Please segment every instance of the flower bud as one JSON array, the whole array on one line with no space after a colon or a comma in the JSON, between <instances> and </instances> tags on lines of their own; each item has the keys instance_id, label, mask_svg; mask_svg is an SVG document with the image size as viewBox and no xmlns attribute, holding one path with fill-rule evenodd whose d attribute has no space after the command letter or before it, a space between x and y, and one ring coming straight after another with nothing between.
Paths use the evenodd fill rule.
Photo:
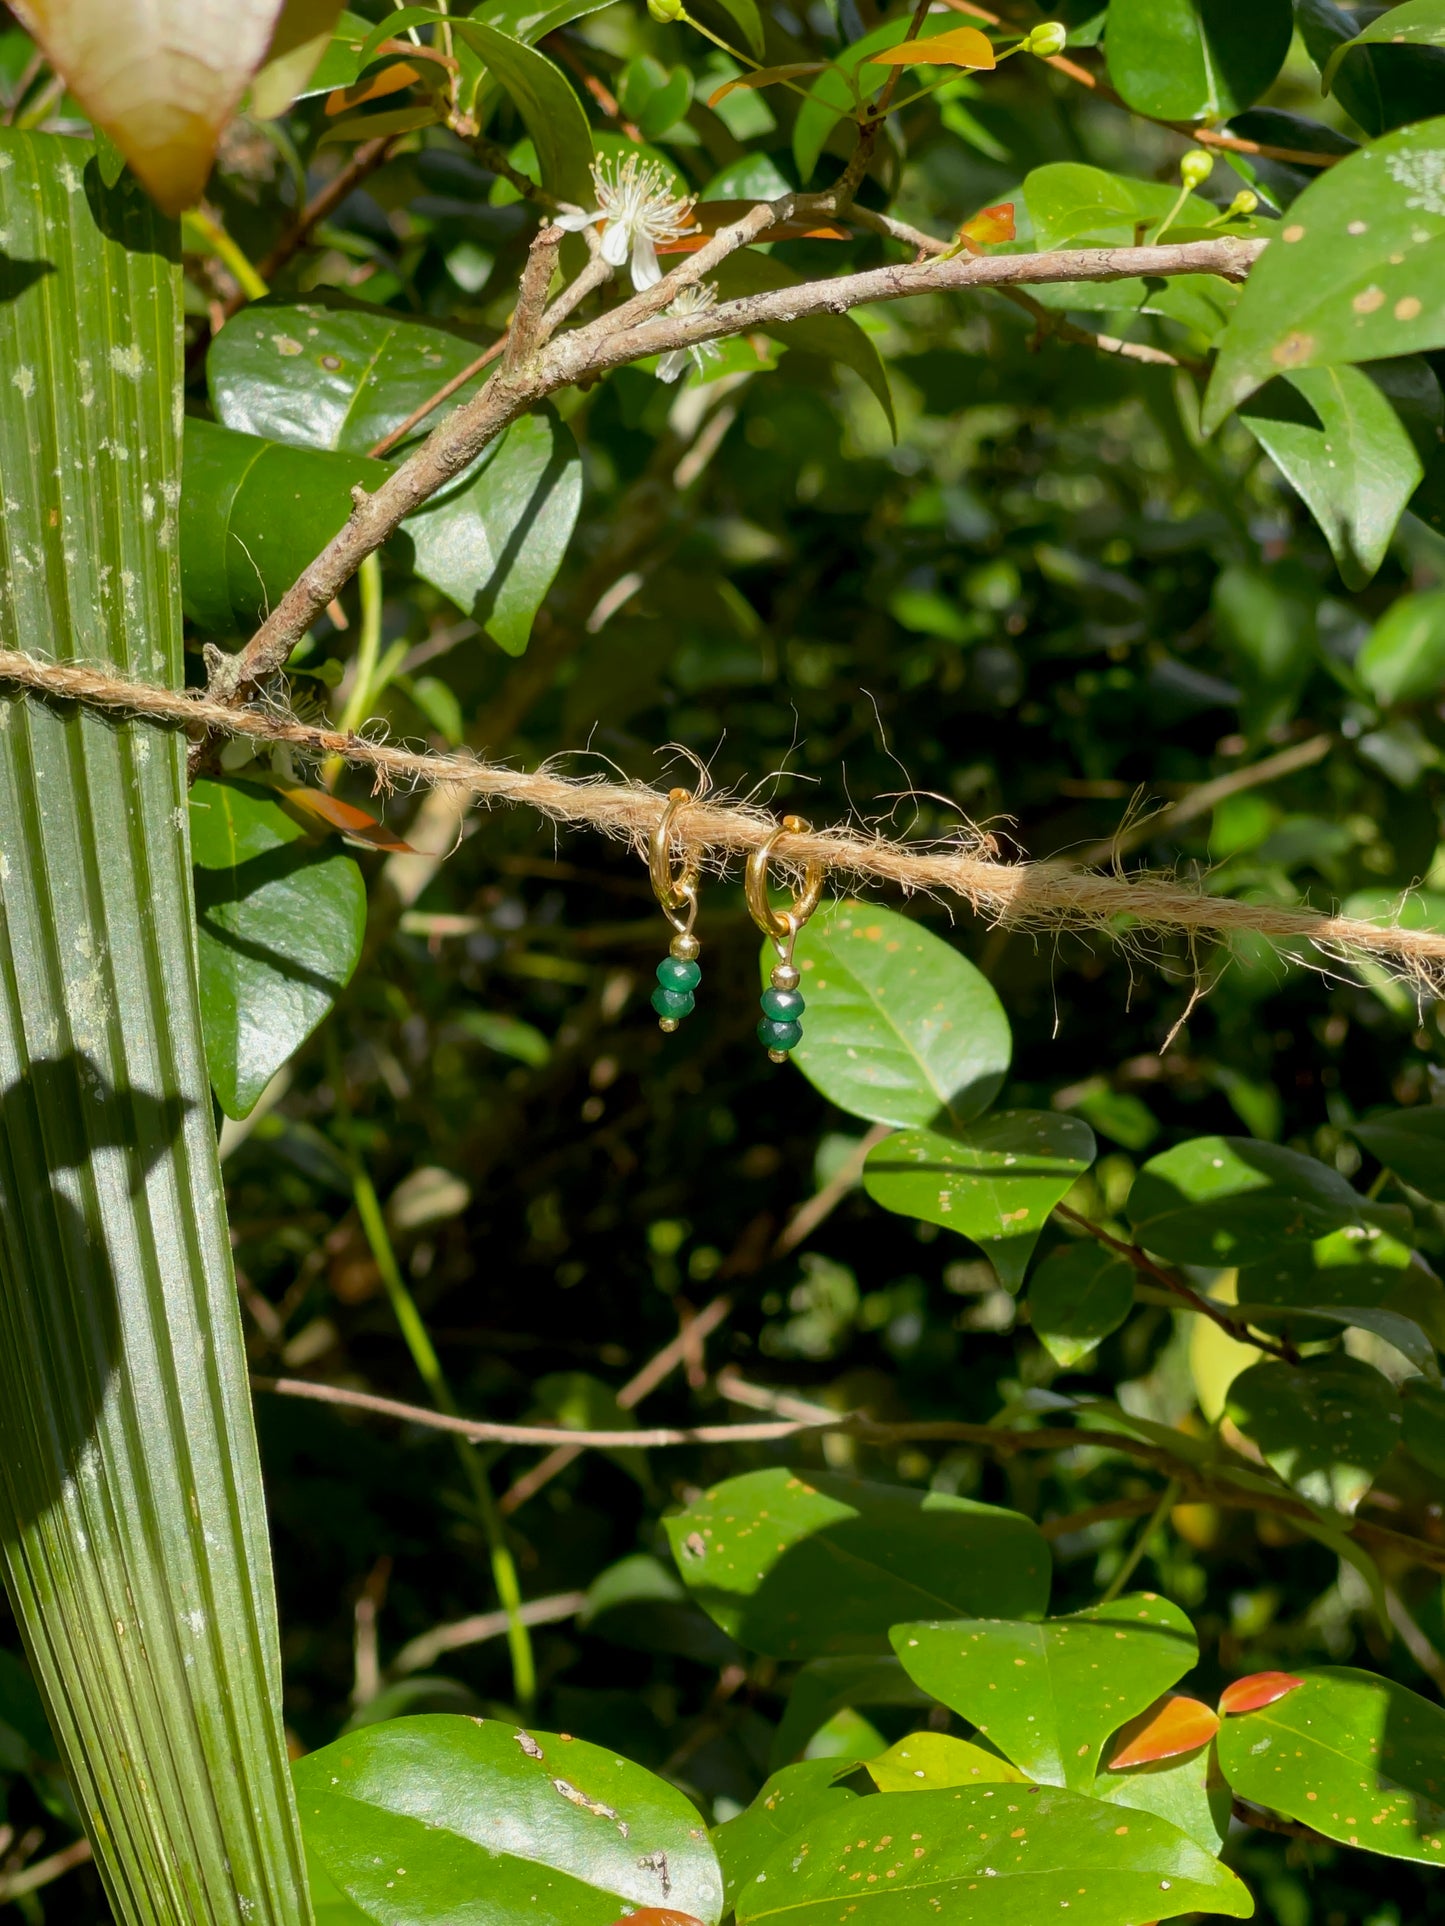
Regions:
<instances>
[{"instance_id":1,"label":"flower bud","mask_svg":"<svg viewBox=\"0 0 1445 1926\"><path fill-rule=\"evenodd\" d=\"M1066 26L1059 22L1046 22L1032 29L1023 41L1020 50L1042 58L1049 58L1063 51L1067 43L1068 34Z\"/></svg>"},{"instance_id":2,"label":"flower bud","mask_svg":"<svg viewBox=\"0 0 1445 1926\"><path fill-rule=\"evenodd\" d=\"M1209 177L1213 170L1214 158L1204 149L1195 148L1186 153L1182 158L1179 165L1180 176L1185 188L1191 191L1202 185Z\"/></svg>"},{"instance_id":3,"label":"flower bud","mask_svg":"<svg viewBox=\"0 0 1445 1926\"><path fill-rule=\"evenodd\" d=\"M674 24L686 18L686 8L683 0L647 0L647 10L652 19L660 24Z\"/></svg>"},{"instance_id":4,"label":"flower bud","mask_svg":"<svg viewBox=\"0 0 1445 1926\"><path fill-rule=\"evenodd\" d=\"M1251 189L1245 188L1238 191L1226 211L1226 218L1252 215L1257 209L1259 205L1258 195Z\"/></svg>"}]
</instances>

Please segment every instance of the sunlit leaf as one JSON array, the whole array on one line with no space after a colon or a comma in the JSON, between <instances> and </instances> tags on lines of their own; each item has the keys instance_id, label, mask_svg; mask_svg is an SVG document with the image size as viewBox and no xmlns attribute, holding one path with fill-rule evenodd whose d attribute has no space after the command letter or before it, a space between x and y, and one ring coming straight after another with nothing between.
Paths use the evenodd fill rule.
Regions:
<instances>
[{"instance_id":1,"label":"sunlit leaf","mask_svg":"<svg viewBox=\"0 0 1445 1926\"><path fill-rule=\"evenodd\" d=\"M367 75L348 87L335 91L326 98L324 111L328 118L351 112L376 100L403 91L421 79L420 69L406 60L399 60L371 74Z\"/></svg>"},{"instance_id":2,"label":"sunlit leaf","mask_svg":"<svg viewBox=\"0 0 1445 1926\"><path fill-rule=\"evenodd\" d=\"M282 115L316 73L332 41L341 11L339 0L284 0L262 63L252 81L248 106L250 114L262 120Z\"/></svg>"},{"instance_id":3,"label":"sunlit leaf","mask_svg":"<svg viewBox=\"0 0 1445 1926\"><path fill-rule=\"evenodd\" d=\"M966 1785L1000 1783L1027 1783L1026 1776L999 1755L948 1734L923 1730L898 1741L884 1753L866 1763L867 1772L880 1792L919 1791Z\"/></svg>"},{"instance_id":4,"label":"sunlit leaf","mask_svg":"<svg viewBox=\"0 0 1445 1926\"><path fill-rule=\"evenodd\" d=\"M1210 0L1111 0L1105 44L1109 76L1115 88L1135 111L1166 120L1226 120L1259 99L1278 73L1289 51L1293 24L1289 0L1257 0L1254 5L1212 4Z\"/></svg>"},{"instance_id":5,"label":"sunlit leaf","mask_svg":"<svg viewBox=\"0 0 1445 1926\"><path fill-rule=\"evenodd\" d=\"M1157 1707L1150 1709L1126 1726L1119 1736L1121 1743L1108 1760L1109 1771L1122 1771L1165 1760L1194 1751L1208 1742L1218 1730L1219 1718L1215 1711L1201 1702L1182 1694L1171 1694Z\"/></svg>"},{"instance_id":6,"label":"sunlit leaf","mask_svg":"<svg viewBox=\"0 0 1445 1926\"><path fill-rule=\"evenodd\" d=\"M309 786L275 780L272 786L290 808L315 824L339 831L348 839L382 851L396 853L415 853L411 845L365 811L327 791Z\"/></svg>"},{"instance_id":7,"label":"sunlit leaf","mask_svg":"<svg viewBox=\"0 0 1445 1926\"><path fill-rule=\"evenodd\" d=\"M733 1819L714 1829L711 1836L723 1874L725 1907L733 1909L743 1888L755 1880L756 1875L780 1844L841 1805L852 1803L859 1795L850 1788L835 1784L840 1769L835 1759L808 1759L784 1766L767 1779L750 1805Z\"/></svg>"},{"instance_id":8,"label":"sunlit leaf","mask_svg":"<svg viewBox=\"0 0 1445 1926\"><path fill-rule=\"evenodd\" d=\"M1389 7L1350 39L1342 41L1331 53L1321 72L1321 91L1328 95L1341 62L1351 50L1365 46L1416 46L1445 47L1445 0L1406 0L1406 4Z\"/></svg>"},{"instance_id":9,"label":"sunlit leaf","mask_svg":"<svg viewBox=\"0 0 1445 1926\"><path fill-rule=\"evenodd\" d=\"M1221 1715L1235 1715L1257 1710L1273 1704L1303 1684L1303 1679L1284 1672L1273 1671L1254 1674L1231 1682L1221 1694L1217 1708Z\"/></svg>"},{"instance_id":10,"label":"sunlit leaf","mask_svg":"<svg viewBox=\"0 0 1445 1926\"><path fill-rule=\"evenodd\" d=\"M1004 202L984 208L960 225L955 238L974 252L986 247L1013 241L1016 237L1015 211L1013 202Z\"/></svg>"},{"instance_id":11,"label":"sunlit leaf","mask_svg":"<svg viewBox=\"0 0 1445 1926\"><path fill-rule=\"evenodd\" d=\"M13 10L42 46L91 120L111 138L159 205L173 215L194 204L205 187L221 132L266 54L281 8L281 0L105 0L16 0Z\"/></svg>"},{"instance_id":12,"label":"sunlit leaf","mask_svg":"<svg viewBox=\"0 0 1445 1926\"><path fill-rule=\"evenodd\" d=\"M992 44L977 28L951 28L930 37L922 48L916 40L908 40L893 46L881 48L870 56L872 64L896 68L924 65L946 65L978 70L991 69L997 64Z\"/></svg>"},{"instance_id":13,"label":"sunlit leaf","mask_svg":"<svg viewBox=\"0 0 1445 1926\"><path fill-rule=\"evenodd\" d=\"M1306 1499L1325 1508L1353 1513L1401 1436L1402 1414L1397 1394L1387 1378L1366 1363L1348 1356L1328 1355L1297 1366L1272 1361L1254 1365L1232 1381L1227 1399L1228 1416L1260 1449L1272 1468Z\"/></svg>"},{"instance_id":14,"label":"sunlit leaf","mask_svg":"<svg viewBox=\"0 0 1445 1926\"><path fill-rule=\"evenodd\" d=\"M736 90L758 90L801 75L821 72L826 68L827 62L795 62L741 73L727 80L709 96L706 103L709 108L715 108L719 102Z\"/></svg>"}]
</instances>

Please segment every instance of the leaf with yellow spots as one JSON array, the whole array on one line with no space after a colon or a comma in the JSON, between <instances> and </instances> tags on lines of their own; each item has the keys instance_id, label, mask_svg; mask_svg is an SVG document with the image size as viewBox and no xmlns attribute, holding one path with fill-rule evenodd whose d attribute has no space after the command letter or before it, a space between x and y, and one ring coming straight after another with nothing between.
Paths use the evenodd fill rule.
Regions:
<instances>
[{"instance_id":1,"label":"leaf with yellow spots","mask_svg":"<svg viewBox=\"0 0 1445 1926\"><path fill-rule=\"evenodd\" d=\"M895 1125L962 1124L979 1115L996 1096L1011 1059L1011 1033L1001 1003L985 976L952 946L916 922L876 904L840 903L820 913L800 932L793 952L807 1006L803 1019L803 1039L791 1059L828 1099L860 1118ZM778 959L766 943L761 957L764 981Z\"/></svg>"},{"instance_id":2,"label":"leaf with yellow spots","mask_svg":"<svg viewBox=\"0 0 1445 1926\"><path fill-rule=\"evenodd\" d=\"M892 1631L893 1646L906 1670L930 1693L974 1724L1022 1770L1045 1783L1091 1790L1106 1738L1153 1703L1197 1662L1197 1642L1189 1618L1168 1600L1140 1592L1074 1615L1030 1623L988 1620L901 1624Z\"/></svg>"},{"instance_id":3,"label":"leaf with yellow spots","mask_svg":"<svg viewBox=\"0 0 1445 1926\"><path fill-rule=\"evenodd\" d=\"M1350 1667L1323 1667L1301 1673L1301 1687L1260 1709L1224 1719L1216 1744L1221 1767L1236 1796L1304 1823L1333 1840L1387 1856L1445 1867L1445 1710L1386 1678Z\"/></svg>"},{"instance_id":4,"label":"leaf with yellow spots","mask_svg":"<svg viewBox=\"0 0 1445 1926\"><path fill-rule=\"evenodd\" d=\"M949 1926L1039 1926L1042 1920L1064 1919L1071 1926L1110 1926L1195 1913L1247 1918L1254 1908L1246 1888L1206 1849L1165 1820L1142 1810L1124 1816L1106 1802L1061 1790L1024 1784L877 1795L819 1820L779 1847L741 1894L737 1906L738 1926L839 1926L840 1920L876 1926L925 1926L934 1918Z\"/></svg>"},{"instance_id":5,"label":"leaf with yellow spots","mask_svg":"<svg viewBox=\"0 0 1445 1926\"><path fill-rule=\"evenodd\" d=\"M1251 271L1232 319L1219 344L1219 356L1204 404L1203 425L1208 432L1272 377L1283 372L1376 360L1445 347L1445 162L1445 118L1410 125L1362 148L1331 168L1292 203L1278 233Z\"/></svg>"},{"instance_id":6,"label":"leaf with yellow spots","mask_svg":"<svg viewBox=\"0 0 1445 1926\"><path fill-rule=\"evenodd\" d=\"M921 1730L906 1737L866 1764L866 1771L880 1792L924 1791L959 1786L999 1783L1027 1783L1025 1776L1000 1755L945 1733Z\"/></svg>"},{"instance_id":7,"label":"leaf with yellow spots","mask_svg":"<svg viewBox=\"0 0 1445 1926\"><path fill-rule=\"evenodd\" d=\"M742 1889L752 1881L780 1844L842 1805L856 1803L858 1793L834 1781L851 1769L851 1761L819 1757L793 1763L770 1775L749 1806L733 1819L713 1829L711 1837L723 1873L725 1910L732 1910Z\"/></svg>"},{"instance_id":8,"label":"leaf with yellow spots","mask_svg":"<svg viewBox=\"0 0 1445 1926\"><path fill-rule=\"evenodd\" d=\"M987 1254L1006 1289L1018 1292L1028 1261L1052 1210L1094 1160L1095 1144L1092 1132L1080 1118L1050 1112L998 1112L947 1136L931 1130L903 1130L885 1139L867 1156L863 1182L870 1197L891 1211L944 1226L973 1241Z\"/></svg>"}]
</instances>

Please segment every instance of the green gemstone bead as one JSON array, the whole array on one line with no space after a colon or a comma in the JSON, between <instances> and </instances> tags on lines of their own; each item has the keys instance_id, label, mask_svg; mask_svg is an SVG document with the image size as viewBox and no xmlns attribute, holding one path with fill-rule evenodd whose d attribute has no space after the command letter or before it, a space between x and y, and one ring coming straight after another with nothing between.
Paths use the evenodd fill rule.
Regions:
<instances>
[{"instance_id":1,"label":"green gemstone bead","mask_svg":"<svg viewBox=\"0 0 1445 1926\"><path fill-rule=\"evenodd\" d=\"M659 987L651 994L651 1006L659 1017L679 1019L691 1013L695 1006L695 999L690 992L674 991Z\"/></svg>"},{"instance_id":2,"label":"green gemstone bead","mask_svg":"<svg viewBox=\"0 0 1445 1926\"><path fill-rule=\"evenodd\" d=\"M656 967L656 978L663 989L675 992L684 993L694 990L701 980L701 971L697 962L667 956Z\"/></svg>"},{"instance_id":3,"label":"green gemstone bead","mask_svg":"<svg viewBox=\"0 0 1445 1926\"><path fill-rule=\"evenodd\" d=\"M767 1017L778 1022L795 1023L802 1017L805 1009L805 999L799 992L769 988L762 992L760 999L761 1007Z\"/></svg>"},{"instance_id":4,"label":"green gemstone bead","mask_svg":"<svg viewBox=\"0 0 1445 1926\"><path fill-rule=\"evenodd\" d=\"M765 1018L757 1025L757 1034L760 1042L769 1050L790 1051L801 1041L803 1032L801 1024L794 1021L779 1021Z\"/></svg>"}]
</instances>

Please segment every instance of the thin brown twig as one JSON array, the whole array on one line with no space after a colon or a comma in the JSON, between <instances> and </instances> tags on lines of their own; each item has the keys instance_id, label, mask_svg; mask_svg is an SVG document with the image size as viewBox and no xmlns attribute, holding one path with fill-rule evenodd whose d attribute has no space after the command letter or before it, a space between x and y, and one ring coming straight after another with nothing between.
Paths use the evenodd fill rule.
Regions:
<instances>
[{"instance_id":1,"label":"thin brown twig","mask_svg":"<svg viewBox=\"0 0 1445 1926\"><path fill-rule=\"evenodd\" d=\"M441 1625L405 1643L385 1669L389 1677L406 1676L426 1669L446 1653L505 1636L510 1626L507 1612L493 1611ZM524 1603L516 1615L527 1628L562 1622L577 1615L587 1604L587 1594L581 1591L554 1595Z\"/></svg>"},{"instance_id":2,"label":"thin brown twig","mask_svg":"<svg viewBox=\"0 0 1445 1926\"><path fill-rule=\"evenodd\" d=\"M1245 1321L1232 1315L1217 1302L1204 1296L1167 1267L1158 1263L1136 1245L1116 1237L1068 1206L1060 1204L1054 1207L1058 1216L1084 1231L1097 1242L1158 1283L1192 1310L1208 1319L1238 1343L1250 1346L1280 1361L1295 1365L1300 1363L1299 1351L1286 1339L1278 1342L1254 1333Z\"/></svg>"},{"instance_id":3,"label":"thin brown twig","mask_svg":"<svg viewBox=\"0 0 1445 1926\"><path fill-rule=\"evenodd\" d=\"M90 1841L86 1838L80 1838L48 1857L0 1879L0 1905L8 1904L51 1883L73 1869L90 1861L93 1855Z\"/></svg>"},{"instance_id":4,"label":"thin brown twig","mask_svg":"<svg viewBox=\"0 0 1445 1926\"><path fill-rule=\"evenodd\" d=\"M298 218L257 267L258 277L269 285L308 242L315 227L324 220L367 178L388 159L400 136L394 135L363 143L337 174L306 206ZM245 305L248 297L239 289L223 305L222 314L228 320Z\"/></svg>"},{"instance_id":5,"label":"thin brown twig","mask_svg":"<svg viewBox=\"0 0 1445 1926\"><path fill-rule=\"evenodd\" d=\"M416 408L400 423L366 451L368 458L377 459L385 457L423 420L505 352L508 337L505 332L468 365L442 385Z\"/></svg>"},{"instance_id":6,"label":"thin brown twig","mask_svg":"<svg viewBox=\"0 0 1445 1926\"><path fill-rule=\"evenodd\" d=\"M1312 766L1329 754L1335 740L1330 734L1320 734L1290 746L1245 767L1201 783L1176 800L1151 813L1138 816L1122 825L1113 837L1091 845L1081 853L1079 860L1087 865L1110 862L1166 830L1172 833L1183 824L1208 814L1221 802Z\"/></svg>"}]
</instances>

